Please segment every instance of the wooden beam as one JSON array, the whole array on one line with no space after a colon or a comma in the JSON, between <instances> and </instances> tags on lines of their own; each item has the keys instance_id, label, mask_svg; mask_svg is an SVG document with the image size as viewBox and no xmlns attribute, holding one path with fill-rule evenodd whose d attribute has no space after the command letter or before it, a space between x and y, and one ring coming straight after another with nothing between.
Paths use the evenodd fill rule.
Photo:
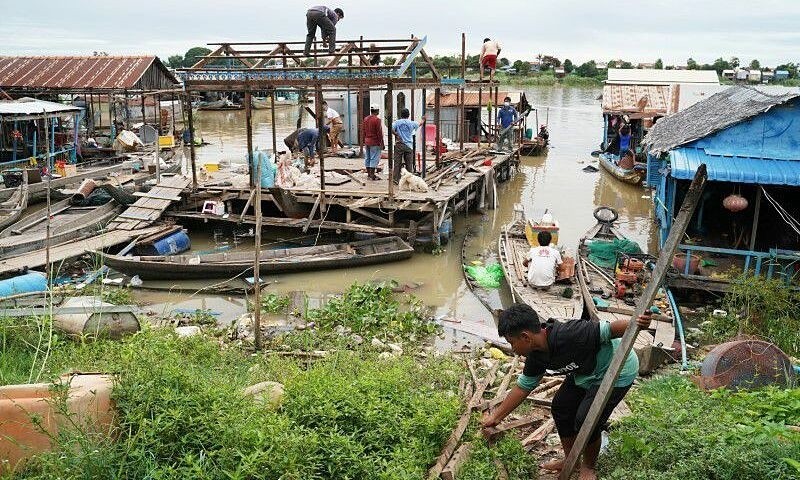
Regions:
<instances>
[{"instance_id":1,"label":"wooden beam","mask_svg":"<svg viewBox=\"0 0 800 480\"><path fill-rule=\"evenodd\" d=\"M389 220L367 211L360 208L356 208L350 207L350 211L351 210L361 215L374 220L386 226L390 226Z\"/></svg>"},{"instance_id":2,"label":"wooden beam","mask_svg":"<svg viewBox=\"0 0 800 480\"><path fill-rule=\"evenodd\" d=\"M457 449L440 475L442 480L455 480L458 472L468 458L472 448L472 443L464 443Z\"/></svg>"},{"instance_id":3,"label":"wooden beam","mask_svg":"<svg viewBox=\"0 0 800 480\"><path fill-rule=\"evenodd\" d=\"M342 57L356 47L353 43L348 43L343 46L325 66L329 68L337 66Z\"/></svg>"},{"instance_id":4,"label":"wooden beam","mask_svg":"<svg viewBox=\"0 0 800 480\"><path fill-rule=\"evenodd\" d=\"M636 319L649 308L659 289L682 237L689 223L704 189L707 178L706 164L701 164L696 173L682 204L676 219L662 248L654 270L644 292L637 302L634 313L606 372L570 452L565 460L563 469L559 476L559 480L568 480L577 465L580 457L586 447L613 390L613 386L622 370L624 363L633 347L639 332Z\"/></svg>"},{"instance_id":5,"label":"wooden beam","mask_svg":"<svg viewBox=\"0 0 800 480\"><path fill-rule=\"evenodd\" d=\"M424 49L420 50L420 54L426 62L431 70L433 77L437 82L441 80L441 76L436 68L432 59L427 54Z\"/></svg>"}]
</instances>

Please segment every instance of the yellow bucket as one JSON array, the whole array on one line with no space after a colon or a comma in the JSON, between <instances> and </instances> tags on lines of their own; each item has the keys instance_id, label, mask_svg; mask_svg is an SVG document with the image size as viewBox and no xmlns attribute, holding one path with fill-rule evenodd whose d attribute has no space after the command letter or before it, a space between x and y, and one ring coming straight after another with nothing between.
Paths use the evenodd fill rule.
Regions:
<instances>
[{"instance_id":1,"label":"yellow bucket","mask_svg":"<svg viewBox=\"0 0 800 480\"><path fill-rule=\"evenodd\" d=\"M219 171L219 163L206 163L204 166L206 171L209 172L215 172Z\"/></svg>"},{"instance_id":2,"label":"yellow bucket","mask_svg":"<svg viewBox=\"0 0 800 480\"><path fill-rule=\"evenodd\" d=\"M539 232L545 231L550 232L552 237L551 242L553 244L558 244L559 228L557 221L554 225L542 225L527 221L525 231L526 237L530 245L534 247L539 245L537 236Z\"/></svg>"},{"instance_id":3,"label":"yellow bucket","mask_svg":"<svg viewBox=\"0 0 800 480\"><path fill-rule=\"evenodd\" d=\"M171 135L164 136L158 136L158 145L160 149L170 149L175 147L174 137Z\"/></svg>"}]
</instances>

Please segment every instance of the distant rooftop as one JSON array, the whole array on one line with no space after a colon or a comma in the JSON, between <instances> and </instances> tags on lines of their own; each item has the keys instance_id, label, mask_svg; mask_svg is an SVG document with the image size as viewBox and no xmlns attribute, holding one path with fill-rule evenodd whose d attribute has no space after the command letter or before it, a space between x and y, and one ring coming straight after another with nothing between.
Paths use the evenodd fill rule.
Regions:
<instances>
[{"instance_id":1,"label":"distant rooftop","mask_svg":"<svg viewBox=\"0 0 800 480\"><path fill-rule=\"evenodd\" d=\"M645 69L608 69L608 78L605 83L607 84L636 85L667 85L680 83L683 84L720 84L715 70L667 70Z\"/></svg>"},{"instance_id":2,"label":"distant rooftop","mask_svg":"<svg viewBox=\"0 0 800 480\"><path fill-rule=\"evenodd\" d=\"M52 117L56 114L79 112L81 108L63 104L29 98L23 98L16 100L0 100L0 120L4 121L13 120L25 120L48 117Z\"/></svg>"}]
</instances>

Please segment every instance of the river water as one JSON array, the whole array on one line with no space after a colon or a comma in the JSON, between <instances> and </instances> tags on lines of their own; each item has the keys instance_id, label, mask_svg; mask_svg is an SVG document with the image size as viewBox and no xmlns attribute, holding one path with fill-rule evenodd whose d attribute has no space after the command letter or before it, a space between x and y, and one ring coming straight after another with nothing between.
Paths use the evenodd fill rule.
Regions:
<instances>
[{"instance_id":1,"label":"river water","mask_svg":"<svg viewBox=\"0 0 800 480\"><path fill-rule=\"evenodd\" d=\"M655 228L652 218L650 200L645 190L619 182L603 172L586 173L581 170L588 165L598 166L590 154L598 145L603 130L598 88L535 87L525 91L528 99L538 110L539 123L549 123L551 145L546 153L536 157L523 157L518 174L511 180L498 186L499 208L484 214L474 213L454 219L455 235L440 254L418 253L408 261L353 269L266 276L271 283L265 290L280 293L304 290L312 299L339 292L352 282L388 279L395 279L401 284L420 284L412 292L435 310L437 315L486 322L491 318L488 310L467 286L462 275L461 248L466 234L471 235L466 250L468 260L492 260L501 227L512 218L514 205L520 203L534 219L548 208L561 225L559 242L573 252L581 235L594 224L592 212L597 205L608 205L619 211L619 228L644 248L653 251L655 247ZM196 123L200 134L210 145L197 149L198 163L221 161L243 162L246 150L244 112L198 112ZM246 303L243 298L137 291L138 300L159 310L203 308L218 312L222 321L232 320L245 311ZM271 113L263 110L254 112L254 145L266 149L272 146ZM220 231L192 231L193 250L212 249L233 240ZM275 111L278 142L293 129L300 109L285 107ZM510 301L508 291L502 290L488 294L488 302L494 306ZM273 239L284 239L300 234L290 231L265 232L265 243ZM204 283L181 283L182 287L202 287ZM528 125L533 125L534 117L531 113Z\"/></svg>"}]
</instances>

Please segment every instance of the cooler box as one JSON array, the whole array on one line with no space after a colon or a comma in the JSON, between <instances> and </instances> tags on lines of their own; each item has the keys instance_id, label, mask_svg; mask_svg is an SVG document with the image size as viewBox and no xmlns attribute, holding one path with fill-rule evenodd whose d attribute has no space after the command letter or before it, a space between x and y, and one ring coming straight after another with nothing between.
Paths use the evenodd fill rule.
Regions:
<instances>
[{"instance_id":1,"label":"cooler box","mask_svg":"<svg viewBox=\"0 0 800 480\"><path fill-rule=\"evenodd\" d=\"M174 137L171 135L164 136L158 136L158 143L159 149L171 149L175 147Z\"/></svg>"},{"instance_id":2,"label":"cooler box","mask_svg":"<svg viewBox=\"0 0 800 480\"><path fill-rule=\"evenodd\" d=\"M551 243L557 245L558 241L559 226L557 221L554 225L542 225L529 220L526 224L525 233L529 244L534 247L539 245L537 237L539 232L546 231L550 232L552 236Z\"/></svg>"}]
</instances>

